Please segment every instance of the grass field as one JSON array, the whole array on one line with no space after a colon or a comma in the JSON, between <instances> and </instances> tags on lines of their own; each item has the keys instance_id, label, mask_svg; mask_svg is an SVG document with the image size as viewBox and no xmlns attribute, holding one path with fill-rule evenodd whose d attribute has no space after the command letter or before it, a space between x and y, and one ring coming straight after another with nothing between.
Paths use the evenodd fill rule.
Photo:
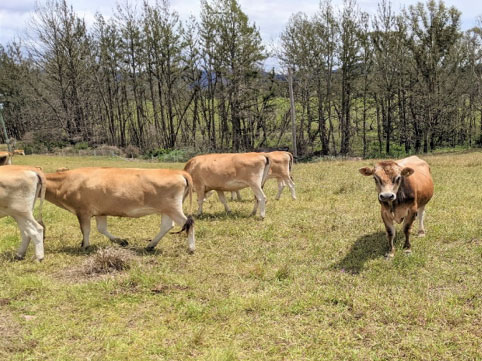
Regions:
<instances>
[{"instance_id":1,"label":"grass field","mask_svg":"<svg viewBox=\"0 0 482 361\"><path fill-rule=\"evenodd\" d=\"M80 251L81 233L75 216L48 203L43 211L47 230L44 262L33 262L32 244L24 261L13 262L14 253L19 244L19 232L13 219L0 218L0 359L25 360L404 360L482 360L482 151L423 157L431 164L435 185L435 196L426 208L426 238L412 238L412 257L402 254L402 230L397 226L397 253L394 259L385 260L386 242L373 182L356 171L372 161L331 161L295 165L294 172L298 200L292 201L286 188L280 201L275 201L276 181L267 182L266 193L269 199L266 220L249 217L253 198L247 190L242 191L245 201L230 203L234 214L226 215L216 196L205 202L205 215L196 220L197 252L193 255L188 255L186 235L167 234L152 255L144 252L147 241L158 232L160 219L156 216L134 219L109 219L111 233L125 236L131 242L127 248L129 269L102 275L85 273L86 265L101 250L111 246L108 239L92 230L90 251ZM42 156L26 156L13 159L18 164L41 165L47 172L60 167L101 166L182 168L182 164L135 163L106 158L65 158Z\"/></svg>"}]
</instances>

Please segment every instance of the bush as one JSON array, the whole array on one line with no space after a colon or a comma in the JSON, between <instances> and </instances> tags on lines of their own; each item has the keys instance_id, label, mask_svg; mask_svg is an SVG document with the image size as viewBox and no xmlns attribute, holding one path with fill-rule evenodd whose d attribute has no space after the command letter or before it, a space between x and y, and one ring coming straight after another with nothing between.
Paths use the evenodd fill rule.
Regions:
<instances>
[{"instance_id":1,"label":"bush","mask_svg":"<svg viewBox=\"0 0 482 361\"><path fill-rule=\"evenodd\" d=\"M103 145L98 146L95 150L97 155L108 156L118 155L119 156L124 156L124 151L119 148L115 146L112 146L103 144Z\"/></svg>"},{"instance_id":2,"label":"bush","mask_svg":"<svg viewBox=\"0 0 482 361\"><path fill-rule=\"evenodd\" d=\"M75 144L74 149L77 150L85 150L89 148L88 142L79 142Z\"/></svg>"},{"instance_id":3,"label":"bush","mask_svg":"<svg viewBox=\"0 0 482 361\"><path fill-rule=\"evenodd\" d=\"M126 157L130 158L134 158L138 157L141 153L139 148L133 145L128 145L124 150Z\"/></svg>"}]
</instances>

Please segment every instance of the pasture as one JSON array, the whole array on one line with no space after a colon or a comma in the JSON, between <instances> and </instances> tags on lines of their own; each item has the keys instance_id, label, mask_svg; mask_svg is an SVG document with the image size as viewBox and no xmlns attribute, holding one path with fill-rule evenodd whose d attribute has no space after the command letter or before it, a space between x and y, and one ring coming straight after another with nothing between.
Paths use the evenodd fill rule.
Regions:
<instances>
[{"instance_id":1,"label":"pasture","mask_svg":"<svg viewBox=\"0 0 482 361\"><path fill-rule=\"evenodd\" d=\"M268 180L265 189L268 199L266 220L250 217L253 196L249 190L242 190L243 202L229 202L234 212L227 216L216 195L205 201L203 217L196 218L196 254L188 255L185 234L167 234L152 254L144 251L147 241L159 231L159 216L130 219L108 218L111 232L129 239L127 269L105 274L86 273L86 264L103 248L117 247L97 232L93 223L90 250L80 251L81 233L75 216L47 202L43 211L46 227L45 260L40 264L33 261L33 248L30 244L25 261L12 261L21 236L13 219L0 218L0 359L21 360L400 360L481 360L482 353L482 151L421 156L431 164L435 187L434 197L426 208L426 238L415 237L418 223L414 222L411 257L402 252L403 234L397 225L397 252L394 259L385 259L387 244L373 180L358 173L358 169L374 161L328 161L295 165L293 173L298 199L294 202L285 188L280 201L274 201L277 189L276 180ZM61 167L99 166L183 168L181 163L169 164L130 162L108 158L69 158L42 156L14 157L15 164L41 165L46 173Z\"/></svg>"}]
</instances>

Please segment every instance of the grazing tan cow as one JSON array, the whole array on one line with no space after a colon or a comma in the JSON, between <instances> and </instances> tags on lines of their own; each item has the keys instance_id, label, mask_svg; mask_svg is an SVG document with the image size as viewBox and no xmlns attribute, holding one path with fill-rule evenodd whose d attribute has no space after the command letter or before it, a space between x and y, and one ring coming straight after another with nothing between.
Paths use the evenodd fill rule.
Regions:
<instances>
[{"instance_id":1,"label":"grazing tan cow","mask_svg":"<svg viewBox=\"0 0 482 361\"><path fill-rule=\"evenodd\" d=\"M10 165L11 163L11 153L3 151L0 151L0 166L6 165Z\"/></svg>"},{"instance_id":2,"label":"grazing tan cow","mask_svg":"<svg viewBox=\"0 0 482 361\"><path fill-rule=\"evenodd\" d=\"M270 160L265 154L259 153L227 153L223 154L210 154L197 156L189 160L183 169L192 175L194 185L194 189L197 194L198 206L198 214L202 214L202 206L207 192L214 190L218 193L218 197L225 207L226 212L231 212L223 192L226 191L236 191L248 187L252 189L255 195L255 203L252 215L257 213L258 203L260 206L260 217L265 218L265 212L266 198L262 188L267 178L270 167Z\"/></svg>"},{"instance_id":3,"label":"grazing tan cow","mask_svg":"<svg viewBox=\"0 0 482 361\"><path fill-rule=\"evenodd\" d=\"M404 248L407 254L411 252L411 245L409 240L410 230L413 222L418 214L419 220L419 236L425 236L425 231L423 222L425 205L429 202L433 195L434 187L429 165L415 155L395 162L391 160L378 162L374 168L367 167L359 169L360 173L365 176L373 176L378 194L378 199L381 205L381 214L386 230L389 246L388 257L393 257L395 250L394 245L395 231L394 222L400 224L403 220L403 229L405 236L405 241Z\"/></svg>"},{"instance_id":4,"label":"grazing tan cow","mask_svg":"<svg viewBox=\"0 0 482 361\"><path fill-rule=\"evenodd\" d=\"M23 149L17 149L13 151L13 155L18 155L25 156L25 153Z\"/></svg>"},{"instance_id":5,"label":"grazing tan cow","mask_svg":"<svg viewBox=\"0 0 482 361\"><path fill-rule=\"evenodd\" d=\"M34 243L36 257L39 262L44 258L44 249L43 242L44 230L41 217L42 208L42 204L45 197L46 182L44 174L37 168L26 166L17 166L7 165L0 168L0 218L7 216L12 216L18 224L22 238L22 242L16 254L16 258L23 259L31 239ZM33 213L35 202L38 197L40 198L39 213L40 211L39 221L35 220Z\"/></svg>"},{"instance_id":6,"label":"grazing tan cow","mask_svg":"<svg viewBox=\"0 0 482 361\"><path fill-rule=\"evenodd\" d=\"M136 218L152 214L162 214L160 231L148 245L146 250L152 250L160 240L173 226L173 221L184 228L180 231L186 231L188 235L188 248L191 253L195 251L194 219L190 216L186 217L183 212L183 200L189 194L192 203L192 178L188 173L180 170L157 169L113 168L81 168L46 174L47 188L46 199L56 205L69 211L77 216L83 236L82 247L87 248L89 244L91 217L95 216L98 231L114 242L126 247L127 241L113 235L107 230L107 216L127 217Z\"/></svg>"},{"instance_id":7,"label":"grazing tan cow","mask_svg":"<svg viewBox=\"0 0 482 361\"><path fill-rule=\"evenodd\" d=\"M291 173L293 161L293 157L290 152L282 151L274 151L270 152L262 153L269 157L270 161L270 170L268 175L268 179L276 178L278 182L278 193L275 199L279 201L282 191L287 184L291 193L292 199L296 199L295 186L291 176ZM231 200L241 200L241 196L239 191L231 191ZM207 194L206 198L210 196Z\"/></svg>"},{"instance_id":8,"label":"grazing tan cow","mask_svg":"<svg viewBox=\"0 0 482 361\"><path fill-rule=\"evenodd\" d=\"M293 161L293 157L290 152L282 151L272 151L274 152L264 153L270 158L271 168L267 179L276 178L278 182L278 193L275 200L279 200L282 192L285 186L288 185L291 193L292 199L296 199L295 186L291 176L291 173Z\"/></svg>"}]
</instances>

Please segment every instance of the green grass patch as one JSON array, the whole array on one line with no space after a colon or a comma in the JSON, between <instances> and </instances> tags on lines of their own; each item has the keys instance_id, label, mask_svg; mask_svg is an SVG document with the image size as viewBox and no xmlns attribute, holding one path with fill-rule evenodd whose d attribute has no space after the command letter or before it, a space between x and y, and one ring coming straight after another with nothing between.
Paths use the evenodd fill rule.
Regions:
<instances>
[{"instance_id":1,"label":"green grass patch","mask_svg":"<svg viewBox=\"0 0 482 361\"><path fill-rule=\"evenodd\" d=\"M109 230L128 239L126 267L119 267L105 255L105 250L115 247L92 227L90 251L80 251L81 233L75 216L49 203L44 206L44 221L48 227L45 243L45 260L39 264L33 261L32 244L24 261L14 262L12 257L19 244L20 234L13 219L0 218L0 359L13 360L336 360L482 360L482 190L482 152L436 154L424 157L430 163L435 183L435 196L426 208L426 238L416 238L417 222L414 226L411 257L402 253L403 237L401 228L397 226L396 255L391 261L384 258L387 245L373 183L358 173L358 169L375 161L328 161L295 165L293 170L298 199L294 202L286 189L279 202L274 200L277 190L276 182L268 180L265 191L268 197L267 215L264 221L248 216L252 208L252 196L248 190L242 190L243 202L229 202L234 214L227 215L215 195L205 202L204 215L196 220L197 252L192 256L188 254L186 235L167 234L151 255L142 250L159 229L160 217L154 216L132 219L108 218ZM15 158L16 163L42 166L46 172L62 167L101 166L156 168L161 167L182 169L183 163L158 163L97 157L26 156ZM102 272L86 272L90 260L100 262Z\"/></svg>"}]
</instances>

